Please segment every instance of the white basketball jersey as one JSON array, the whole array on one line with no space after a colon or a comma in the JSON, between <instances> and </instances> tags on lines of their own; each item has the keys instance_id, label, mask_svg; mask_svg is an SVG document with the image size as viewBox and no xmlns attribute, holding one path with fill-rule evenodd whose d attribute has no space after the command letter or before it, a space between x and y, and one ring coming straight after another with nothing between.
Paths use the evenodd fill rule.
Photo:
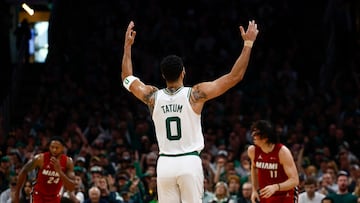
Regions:
<instances>
[{"instance_id":1,"label":"white basketball jersey","mask_svg":"<svg viewBox=\"0 0 360 203\"><path fill-rule=\"evenodd\" d=\"M194 112L190 104L189 100L191 89L190 87L180 87L175 93L171 93L164 89L158 90L155 95L155 100L152 118L154 122L156 135L159 147L160 154L166 154L173 155L186 153L196 151L201 151L204 147L204 141L201 124L201 115Z\"/></svg>"}]
</instances>

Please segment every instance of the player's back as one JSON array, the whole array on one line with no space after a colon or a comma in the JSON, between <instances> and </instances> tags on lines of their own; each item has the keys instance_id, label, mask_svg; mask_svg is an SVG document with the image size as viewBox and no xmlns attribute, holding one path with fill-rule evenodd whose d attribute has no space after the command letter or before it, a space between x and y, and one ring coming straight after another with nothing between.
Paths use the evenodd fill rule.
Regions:
<instances>
[{"instance_id":1,"label":"player's back","mask_svg":"<svg viewBox=\"0 0 360 203\"><path fill-rule=\"evenodd\" d=\"M160 154L181 154L196 151L201 151L204 146L204 141L202 133L201 120L201 115L195 113L190 104L189 99L191 91L191 87L181 87L175 93L170 93L166 88L159 90L155 93L155 99L154 108L152 116L154 122L156 134L160 151Z\"/></svg>"}]
</instances>

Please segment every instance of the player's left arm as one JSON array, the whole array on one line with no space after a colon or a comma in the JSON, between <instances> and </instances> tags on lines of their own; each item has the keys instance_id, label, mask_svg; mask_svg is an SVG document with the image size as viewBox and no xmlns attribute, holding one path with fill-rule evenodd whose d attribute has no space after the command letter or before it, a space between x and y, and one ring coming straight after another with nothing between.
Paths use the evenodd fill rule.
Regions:
<instances>
[{"instance_id":1,"label":"player's left arm","mask_svg":"<svg viewBox=\"0 0 360 203\"><path fill-rule=\"evenodd\" d=\"M279 154L280 163L284 166L283 167L285 172L288 177L288 178L286 181L279 183L278 188L278 190L283 191L289 190L295 187L299 184L299 177L295 162L293 157L289 149L285 146L284 146L280 149Z\"/></svg>"},{"instance_id":2,"label":"player's left arm","mask_svg":"<svg viewBox=\"0 0 360 203\"><path fill-rule=\"evenodd\" d=\"M252 47L253 42L255 41L259 32L257 25L254 20L248 22L249 24L247 30L242 26L239 27L240 32L242 37L244 41L244 45L242 49L241 53L236 60L231 69L227 74L225 74L218 78L212 81L204 82L197 84L193 86L192 99L199 103L203 103L209 100L217 97L223 94L238 83L243 79L249 63Z\"/></svg>"},{"instance_id":3,"label":"player's left arm","mask_svg":"<svg viewBox=\"0 0 360 203\"><path fill-rule=\"evenodd\" d=\"M73 191L75 188L75 178L74 165L73 161L71 157L67 157L67 164L66 168L67 168L65 177L63 178L64 186L68 191Z\"/></svg>"},{"instance_id":4,"label":"player's left arm","mask_svg":"<svg viewBox=\"0 0 360 203\"><path fill-rule=\"evenodd\" d=\"M123 59L122 57L121 76L124 87L129 91L136 97L144 103L149 107L151 114L154 106L154 94L158 89L157 87L150 85L145 84L138 78L133 75L132 53L131 52L132 46L134 43L136 35L136 31L134 29L135 25L133 21L130 21L125 34L124 48Z\"/></svg>"}]
</instances>

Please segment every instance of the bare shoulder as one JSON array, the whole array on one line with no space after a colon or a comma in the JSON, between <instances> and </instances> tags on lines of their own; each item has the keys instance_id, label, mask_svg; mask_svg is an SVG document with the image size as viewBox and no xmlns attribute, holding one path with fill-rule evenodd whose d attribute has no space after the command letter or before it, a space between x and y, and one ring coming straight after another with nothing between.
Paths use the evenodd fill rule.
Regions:
<instances>
[{"instance_id":1,"label":"bare shoulder","mask_svg":"<svg viewBox=\"0 0 360 203\"><path fill-rule=\"evenodd\" d=\"M255 150L255 146L254 145L250 145L247 149L248 152L253 152Z\"/></svg>"},{"instance_id":2,"label":"bare shoulder","mask_svg":"<svg viewBox=\"0 0 360 203\"><path fill-rule=\"evenodd\" d=\"M290 154L291 156L291 152L287 146L283 145L282 145L279 151L279 153L283 153Z\"/></svg>"},{"instance_id":3,"label":"bare shoulder","mask_svg":"<svg viewBox=\"0 0 360 203\"><path fill-rule=\"evenodd\" d=\"M247 150L248 155L251 159L254 155L255 153L255 146L254 145L250 145Z\"/></svg>"},{"instance_id":4,"label":"bare shoulder","mask_svg":"<svg viewBox=\"0 0 360 203\"><path fill-rule=\"evenodd\" d=\"M37 154L32 158L24 165L23 170L27 171L27 172L31 171L36 168L41 168L43 165L44 160L44 156L43 153L39 153L41 154Z\"/></svg>"},{"instance_id":5,"label":"bare shoulder","mask_svg":"<svg viewBox=\"0 0 360 203\"><path fill-rule=\"evenodd\" d=\"M73 159L71 157L67 156L67 162L69 163L73 163Z\"/></svg>"},{"instance_id":6,"label":"bare shoulder","mask_svg":"<svg viewBox=\"0 0 360 203\"><path fill-rule=\"evenodd\" d=\"M295 161L294 160L292 153L289 149L289 148L284 145L280 148L279 153L279 157L281 162Z\"/></svg>"},{"instance_id":7,"label":"bare shoulder","mask_svg":"<svg viewBox=\"0 0 360 203\"><path fill-rule=\"evenodd\" d=\"M74 168L74 163L72 158L68 156L66 156L67 160L66 164L68 169L69 168L71 168L69 169Z\"/></svg>"},{"instance_id":8,"label":"bare shoulder","mask_svg":"<svg viewBox=\"0 0 360 203\"><path fill-rule=\"evenodd\" d=\"M75 176L74 167L73 159L71 157L67 156L66 170L66 174L70 179L74 179Z\"/></svg>"},{"instance_id":9,"label":"bare shoulder","mask_svg":"<svg viewBox=\"0 0 360 203\"><path fill-rule=\"evenodd\" d=\"M44 154L42 153L38 153L40 154L36 154L33 158L32 160L35 162L40 163L42 164L44 161Z\"/></svg>"}]
</instances>

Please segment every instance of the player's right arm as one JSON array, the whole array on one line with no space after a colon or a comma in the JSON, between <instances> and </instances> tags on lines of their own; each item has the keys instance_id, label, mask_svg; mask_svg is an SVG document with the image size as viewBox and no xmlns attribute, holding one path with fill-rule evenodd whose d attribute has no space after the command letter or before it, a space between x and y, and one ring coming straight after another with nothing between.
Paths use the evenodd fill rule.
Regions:
<instances>
[{"instance_id":1,"label":"player's right arm","mask_svg":"<svg viewBox=\"0 0 360 203\"><path fill-rule=\"evenodd\" d=\"M27 178L28 173L35 169L35 168L39 168L43 160L43 155L41 154L37 154L39 155L36 155L25 164L20 171L18 177L18 179L15 191L14 200L13 199L12 203L19 203L20 193L21 190Z\"/></svg>"},{"instance_id":2,"label":"player's right arm","mask_svg":"<svg viewBox=\"0 0 360 203\"><path fill-rule=\"evenodd\" d=\"M249 146L247 151L248 153L248 157L249 157L251 161L250 170L251 168L250 172L251 172L250 176L252 184L252 192L251 199L252 203L255 203L260 201L260 200L258 192L258 183L257 170L255 166L255 160L254 162L255 154L255 147L256 146L253 145Z\"/></svg>"}]
</instances>

